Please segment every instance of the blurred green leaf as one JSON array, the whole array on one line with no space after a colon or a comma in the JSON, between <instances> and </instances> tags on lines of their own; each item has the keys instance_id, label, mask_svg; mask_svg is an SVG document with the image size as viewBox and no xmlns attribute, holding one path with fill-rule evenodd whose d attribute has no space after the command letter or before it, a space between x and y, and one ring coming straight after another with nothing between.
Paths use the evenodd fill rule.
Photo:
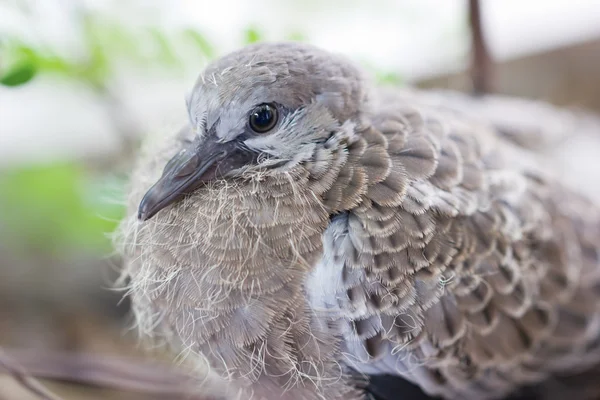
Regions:
<instances>
[{"instance_id":1,"label":"blurred green leaf","mask_svg":"<svg viewBox=\"0 0 600 400\"><path fill-rule=\"evenodd\" d=\"M156 57L160 61L170 66L181 66L181 65L172 47L164 33L157 29L153 27L148 29L148 32L155 47L155 53Z\"/></svg>"},{"instance_id":2,"label":"blurred green leaf","mask_svg":"<svg viewBox=\"0 0 600 400\"><path fill-rule=\"evenodd\" d=\"M0 60L2 62L0 72L0 84L7 86L17 86L22 85L30 81L36 75L38 70L37 61L37 55L34 50L27 46L12 40L3 42L1 47L2 53Z\"/></svg>"},{"instance_id":3,"label":"blurred green leaf","mask_svg":"<svg viewBox=\"0 0 600 400\"><path fill-rule=\"evenodd\" d=\"M5 73L0 77L0 84L7 86L17 86L22 85L28 82L36 75L37 69L33 63L29 62L13 67Z\"/></svg>"},{"instance_id":4,"label":"blurred green leaf","mask_svg":"<svg viewBox=\"0 0 600 400\"><path fill-rule=\"evenodd\" d=\"M248 28L247 28L244 34L245 39L244 42L246 44L250 44L258 42L262 40L262 35L256 27L250 27Z\"/></svg>"},{"instance_id":5,"label":"blurred green leaf","mask_svg":"<svg viewBox=\"0 0 600 400\"><path fill-rule=\"evenodd\" d=\"M8 229L9 235L4 241L14 241L15 245L28 246L24 251L35 251L56 254L91 251L104 253L110 250L110 243L106 237L106 233L111 232L116 228L118 219L123 215L123 207L113 202L105 201L99 193L100 189L90 184L98 178L88 177L82 167L76 164L57 164L53 165L20 168L9 171L0 176L0 207L3 211L0 217L0 227Z\"/></svg>"},{"instance_id":6,"label":"blurred green leaf","mask_svg":"<svg viewBox=\"0 0 600 400\"><path fill-rule=\"evenodd\" d=\"M37 56L37 64L40 72L49 72L57 74L62 75L69 78L79 78L78 67L74 62L65 59L59 56L51 54L41 54Z\"/></svg>"},{"instance_id":7,"label":"blurred green leaf","mask_svg":"<svg viewBox=\"0 0 600 400\"><path fill-rule=\"evenodd\" d=\"M187 48L183 51L189 51L190 45L196 48L208 59L214 58L216 51L206 37L197 31L189 28L180 31L172 37L156 27L131 27L102 14L84 12L79 15L80 31L78 35L83 43L83 53L61 54L50 47L37 44L32 46L15 37L3 37L0 43L0 84L15 85L26 83L36 75L46 73L55 74L67 79L80 81L102 91L117 70L117 66L128 64L156 68L166 68L179 73L184 67L186 58L177 52L176 40L183 39ZM249 34L254 40L258 40L258 32L254 29Z\"/></svg>"},{"instance_id":8,"label":"blurred green leaf","mask_svg":"<svg viewBox=\"0 0 600 400\"><path fill-rule=\"evenodd\" d=\"M21 72L18 77L24 79L25 72L29 73L33 72L34 76L43 73L50 72L70 78L81 79L81 67L75 62L55 54L49 49L42 46L34 47L29 44L14 38L4 43L2 50L2 63L11 67L5 68L9 72L5 72L2 79L11 72L16 70L21 71L25 66L25 71Z\"/></svg>"},{"instance_id":9,"label":"blurred green leaf","mask_svg":"<svg viewBox=\"0 0 600 400\"><path fill-rule=\"evenodd\" d=\"M305 35L303 33L295 31L296 32L291 32L291 33L287 35L287 40L294 41L305 41L307 40Z\"/></svg>"},{"instance_id":10,"label":"blurred green leaf","mask_svg":"<svg viewBox=\"0 0 600 400\"><path fill-rule=\"evenodd\" d=\"M204 55L209 58L213 58L215 55L215 51L213 47L207 39L203 35L196 31L191 29L186 29L182 32L182 36L190 41L199 48Z\"/></svg>"},{"instance_id":11,"label":"blurred green leaf","mask_svg":"<svg viewBox=\"0 0 600 400\"><path fill-rule=\"evenodd\" d=\"M142 52L140 44L140 36L127 27L113 21L101 20L96 23L95 33L97 36L96 40L100 43L104 49L109 55L109 57L114 57L125 58L137 62L145 62L147 61Z\"/></svg>"},{"instance_id":12,"label":"blurred green leaf","mask_svg":"<svg viewBox=\"0 0 600 400\"><path fill-rule=\"evenodd\" d=\"M81 69L81 75L87 80L95 86L101 87L111 72L111 67L110 58L106 53L101 40L102 36L102 22L98 19L91 16L92 15L84 14L81 19L82 27L82 37L89 54L89 58L86 63L86 68Z\"/></svg>"},{"instance_id":13,"label":"blurred green leaf","mask_svg":"<svg viewBox=\"0 0 600 400\"><path fill-rule=\"evenodd\" d=\"M376 81L381 84L392 85L400 85L404 84L404 81L400 74L392 72L383 72L380 71L376 72L375 77Z\"/></svg>"}]
</instances>

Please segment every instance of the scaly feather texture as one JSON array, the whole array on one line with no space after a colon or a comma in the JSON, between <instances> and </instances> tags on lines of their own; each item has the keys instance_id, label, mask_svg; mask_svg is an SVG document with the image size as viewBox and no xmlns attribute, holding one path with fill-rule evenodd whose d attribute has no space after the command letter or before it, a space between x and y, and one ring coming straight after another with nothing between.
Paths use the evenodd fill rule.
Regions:
<instances>
[{"instance_id":1,"label":"scaly feather texture","mask_svg":"<svg viewBox=\"0 0 600 400\"><path fill-rule=\"evenodd\" d=\"M583 371L600 362L600 207L565 184L534 145L548 130L553 136L545 145L580 128L581 117L545 105L494 97L475 100L459 94L370 88L348 63L306 45L267 45L248 48L213 67L225 81L213 81L223 93L236 92L227 79L234 81L237 66L248 68L255 62L277 76L277 65L286 64L278 89L286 92L285 79L300 80L288 67L315 72L314 64L335 72L336 79L314 78L321 85L341 84L294 97L294 91L285 94L297 109L294 120L269 137L246 141L246 147L261 146L262 159L225 178L212 181L142 224L136 220L136 206L168 160L197 135L197 127L187 128L145 153L133 175L128 218L123 222L119 241L136 316L143 332L158 332L213 368L256 398L323 399L358 399L364 396L351 373L398 375L420 386L426 393L449 399L488 399L504 397L522 386L542 382L566 372ZM244 97L254 90L268 93L270 81L257 86L243 82ZM516 118L523 105L540 115L536 120ZM295 149L283 146L299 136Z\"/></svg>"}]
</instances>

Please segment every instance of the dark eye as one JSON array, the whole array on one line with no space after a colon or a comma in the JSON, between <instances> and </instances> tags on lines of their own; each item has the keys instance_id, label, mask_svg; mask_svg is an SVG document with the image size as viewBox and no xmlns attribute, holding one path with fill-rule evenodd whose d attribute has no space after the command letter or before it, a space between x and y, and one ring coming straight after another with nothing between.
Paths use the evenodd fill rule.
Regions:
<instances>
[{"instance_id":1,"label":"dark eye","mask_svg":"<svg viewBox=\"0 0 600 400\"><path fill-rule=\"evenodd\" d=\"M272 129L276 125L278 118L278 113L277 109L274 105L270 104L261 104L254 109L251 113L249 119L249 123L252 130L258 133L264 133Z\"/></svg>"}]
</instances>

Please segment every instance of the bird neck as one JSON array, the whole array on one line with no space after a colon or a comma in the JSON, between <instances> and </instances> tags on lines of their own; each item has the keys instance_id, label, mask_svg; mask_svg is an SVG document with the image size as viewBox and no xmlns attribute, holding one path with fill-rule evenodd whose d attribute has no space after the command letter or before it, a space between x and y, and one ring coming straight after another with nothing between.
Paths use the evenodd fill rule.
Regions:
<instances>
[{"instance_id":1,"label":"bird neck","mask_svg":"<svg viewBox=\"0 0 600 400\"><path fill-rule=\"evenodd\" d=\"M332 321L311 308L307 301L306 280L323 255L323 233L329 224L330 215L345 204L349 194L355 200L362 190L354 183L357 173L346 179L351 187L343 191L339 179L351 153L342 146L315 150L315 162L239 182L218 182L197 191L166 212L160 213L149 223L132 232L135 258L127 271L135 285L131 297L142 329L152 331L156 325L164 327L169 340L201 357L220 375L253 391L280 390L280 395L264 396L270 398L336 398L349 393L339 363L338 337Z\"/></svg>"},{"instance_id":2,"label":"bird neck","mask_svg":"<svg viewBox=\"0 0 600 400\"><path fill-rule=\"evenodd\" d=\"M321 258L323 251L322 236L329 223L329 210L324 206L318 189L310 186L319 184L303 166L287 172L265 177L260 180L212 187L198 192L194 197L183 202L176 211L178 217L177 232L170 232L168 237L180 237L181 243L194 244L171 249L170 254L178 265L190 265L177 271L178 276L162 287L167 303L184 305L170 308L165 320L183 341L182 345L207 358L212 368L222 375L253 389L270 388L298 394L291 398L312 398L310 393L317 394L326 389L341 394L340 367L336 362L337 340L332 326L312 309L307 302L305 284L307 276Z\"/></svg>"}]
</instances>

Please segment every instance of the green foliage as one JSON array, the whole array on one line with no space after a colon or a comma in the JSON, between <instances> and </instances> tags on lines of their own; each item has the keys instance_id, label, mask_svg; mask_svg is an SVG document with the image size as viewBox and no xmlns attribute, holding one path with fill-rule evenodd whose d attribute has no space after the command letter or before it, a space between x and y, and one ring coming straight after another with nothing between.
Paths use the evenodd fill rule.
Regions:
<instances>
[{"instance_id":1,"label":"green foliage","mask_svg":"<svg viewBox=\"0 0 600 400\"><path fill-rule=\"evenodd\" d=\"M295 31L294 31L289 34L288 34L286 39L292 41L297 41L302 42L307 40L306 36L301 32Z\"/></svg>"},{"instance_id":2,"label":"green foliage","mask_svg":"<svg viewBox=\"0 0 600 400\"><path fill-rule=\"evenodd\" d=\"M22 85L33 79L37 72L37 62L35 52L31 49L25 46L17 46L11 43L3 42L1 48L0 68L0 83L1 84L9 87Z\"/></svg>"},{"instance_id":3,"label":"green foliage","mask_svg":"<svg viewBox=\"0 0 600 400\"><path fill-rule=\"evenodd\" d=\"M115 197L115 193L110 193L110 182L92 180L78 164L66 163L62 164L22 167L5 172L0 178L0 227L2 227L3 241L9 244L16 250L60 255L74 252L98 252L105 254L110 251L110 243L106 235L115 229L119 218L123 215L123 206L110 201L109 197ZM112 182L113 188L123 186Z\"/></svg>"},{"instance_id":4,"label":"green foliage","mask_svg":"<svg viewBox=\"0 0 600 400\"><path fill-rule=\"evenodd\" d=\"M243 42L246 45L264 41L266 40L264 33L260 29L253 25L251 25L244 31ZM292 31L281 39L291 41L306 41L307 39L305 35L301 32L297 31Z\"/></svg>"},{"instance_id":5,"label":"green foliage","mask_svg":"<svg viewBox=\"0 0 600 400\"><path fill-rule=\"evenodd\" d=\"M187 41L191 42L200 52L208 58L214 58L216 53L214 48L206 38L198 32L194 30L190 29L184 29L181 34L183 39L187 39Z\"/></svg>"},{"instance_id":6,"label":"green foliage","mask_svg":"<svg viewBox=\"0 0 600 400\"><path fill-rule=\"evenodd\" d=\"M171 67L176 67L180 68L182 65L180 60L177 55L174 51L173 47L166 36L158 29L153 27L149 27L147 31L150 39L154 46L154 53L156 58L160 60L164 66Z\"/></svg>"},{"instance_id":7,"label":"green foliage","mask_svg":"<svg viewBox=\"0 0 600 400\"><path fill-rule=\"evenodd\" d=\"M88 84L95 88L103 88L115 74L117 65L128 64L139 67L163 70L172 73L179 73L186 63L183 56L198 56L209 59L215 56L215 50L206 37L196 30L186 28L170 35L155 27L131 28L101 15L83 14L78 23L84 50L84 54L63 54L50 47L38 44L33 45L16 38L5 38L0 49L0 85L15 86L27 83L38 73L56 75Z\"/></svg>"},{"instance_id":8,"label":"green foliage","mask_svg":"<svg viewBox=\"0 0 600 400\"><path fill-rule=\"evenodd\" d=\"M30 81L35 75L37 71L36 66L32 63L26 62L18 65L14 66L5 73L0 79L0 84L7 86L17 86L22 85Z\"/></svg>"},{"instance_id":9,"label":"green foliage","mask_svg":"<svg viewBox=\"0 0 600 400\"><path fill-rule=\"evenodd\" d=\"M259 30L255 27L251 26L246 29L244 33L244 42L245 44L249 44L256 43L263 40L263 36Z\"/></svg>"},{"instance_id":10,"label":"green foliage","mask_svg":"<svg viewBox=\"0 0 600 400\"><path fill-rule=\"evenodd\" d=\"M375 78L378 83L385 85L393 85L398 86L403 84L404 82L400 74L392 72L376 71L375 74Z\"/></svg>"}]
</instances>

